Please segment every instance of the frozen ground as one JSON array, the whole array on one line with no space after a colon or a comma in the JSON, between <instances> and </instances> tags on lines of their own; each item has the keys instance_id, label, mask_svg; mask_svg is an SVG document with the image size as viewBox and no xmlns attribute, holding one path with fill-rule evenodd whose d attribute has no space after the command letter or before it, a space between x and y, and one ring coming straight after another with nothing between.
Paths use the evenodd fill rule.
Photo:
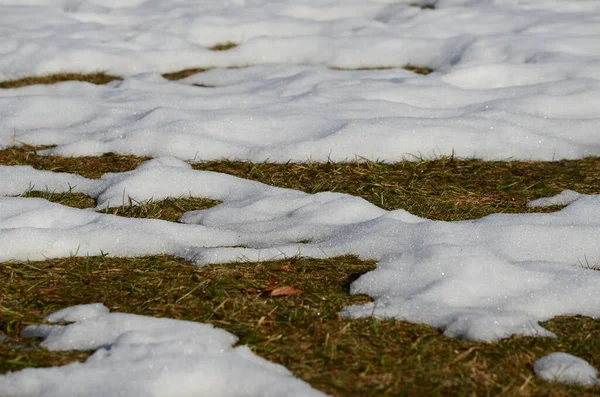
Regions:
<instances>
[{"instance_id":1,"label":"frozen ground","mask_svg":"<svg viewBox=\"0 0 600 397\"><path fill-rule=\"evenodd\" d=\"M548 160L600 155L600 1L439 0L434 11L408 6L407 1L149 1L88 1L0 0L0 80L64 71L87 72L102 70L127 77L102 87L73 82L0 91L0 147L28 144L57 146L44 153L51 155L97 155L111 151L156 157L131 172L106 175L99 181L23 167L0 167L0 194L11 197L31 189L83 192L97 199L97 209L167 197L209 197L223 202L214 208L186 213L178 223L144 219L129 219L66 207L40 199L0 197L0 261L102 254L129 256L169 253L203 264L266 260L291 256L324 257L353 254L379 261L377 268L353 283L352 292L369 294L375 302L343 310L346 317L391 317L430 324L453 336L475 340L500 339L514 334L553 336L537 323L561 314L600 317L599 273L588 268L600 264L600 197L572 192L533 202L531 206L566 204L564 209L554 214L494 215L472 221L440 222L419 218L402 210L385 211L357 197L333 193L305 194L216 173L195 171L181 160L240 159L256 161L353 160L358 157L392 161L414 156L456 155L468 158ZM258 371L269 379L286 379L283 387L298 387L305 394L316 393L281 369L253 356L243 348L231 348L232 336L224 342L162 340L162 333L109 335L103 320L154 321L124 314L97 313L96 321L80 318L74 310L76 325L32 328L29 334L45 336L48 347L73 330L82 329L105 339L88 362L54 369L26 370L0 378L0 383L35 396L55 386L53 379L70 379L95 370L111 377L129 363L119 355L147 354L148 344L159 363L178 349L212 352L215 360L246 378ZM175 83L164 80L159 74L193 67L217 67ZM408 64L433 68L435 73L423 77L399 68ZM164 396L164 389L144 382L129 395L140 395L139 390ZM205 48L229 40L241 45L218 53ZM539 373L556 374L554 359L538 363ZM336 68L394 67L389 70L337 70ZM168 323L177 332L199 324ZM242 355L241 367L230 367L230 358ZM181 383L180 371L164 381ZM219 378L225 387L245 386ZM224 397L238 395L231 389L222 389ZM98 385L113 387L98 374Z\"/></svg>"}]
</instances>

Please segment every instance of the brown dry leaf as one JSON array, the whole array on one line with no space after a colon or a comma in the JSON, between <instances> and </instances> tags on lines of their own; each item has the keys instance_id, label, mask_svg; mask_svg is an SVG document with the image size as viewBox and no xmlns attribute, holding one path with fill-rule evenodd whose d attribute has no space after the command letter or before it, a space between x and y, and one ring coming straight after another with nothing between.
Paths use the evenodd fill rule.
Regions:
<instances>
[{"instance_id":1,"label":"brown dry leaf","mask_svg":"<svg viewBox=\"0 0 600 397\"><path fill-rule=\"evenodd\" d=\"M281 286L283 287L278 287L274 289L270 292L270 296L274 297L277 296L288 296L299 295L303 293L303 291L298 289L293 286Z\"/></svg>"},{"instance_id":2,"label":"brown dry leaf","mask_svg":"<svg viewBox=\"0 0 600 397\"><path fill-rule=\"evenodd\" d=\"M275 290L277 287L277 281L276 277L271 277L268 282L268 286L262 290L264 291L262 292L269 292Z\"/></svg>"}]
</instances>

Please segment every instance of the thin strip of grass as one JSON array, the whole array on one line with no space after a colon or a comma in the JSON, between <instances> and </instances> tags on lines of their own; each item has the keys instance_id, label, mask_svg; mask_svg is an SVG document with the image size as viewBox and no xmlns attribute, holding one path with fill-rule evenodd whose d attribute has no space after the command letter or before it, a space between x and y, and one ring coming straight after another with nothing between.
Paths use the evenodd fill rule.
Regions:
<instances>
[{"instance_id":1,"label":"thin strip of grass","mask_svg":"<svg viewBox=\"0 0 600 397\"><path fill-rule=\"evenodd\" d=\"M95 200L85 194L69 192L65 193L59 193L48 191L37 191L29 191L21 195L21 197L36 198L42 198L52 202L71 207L82 209L95 207Z\"/></svg>"},{"instance_id":2,"label":"thin strip of grass","mask_svg":"<svg viewBox=\"0 0 600 397\"><path fill-rule=\"evenodd\" d=\"M0 150L0 165L21 166L27 165L36 169L53 171L54 172L67 172L87 177L87 178L98 179L104 174L110 172L123 172L132 170L144 161L151 159L147 157L124 156L111 153L96 157L91 156L72 158L74 157L44 156L37 154L38 150L46 149L50 146L33 146L25 144L21 146L8 148Z\"/></svg>"},{"instance_id":3,"label":"thin strip of grass","mask_svg":"<svg viewBox=\"0 0 600 397\"><path fill-rule=\"evenodd\" d=\"M412 7L417 7L426 10L432 10L436 8L434 3L430 4L411 3L407 4Z\"/></svg>"},{"instance_id":4,"label":"thin strip of grass","mask_svg":"<svg viewBox=\"0 0 600 397\"><path fill-rule=\"evenodd\" d=\"M124 77L108 74L104 72L90 73L72 73L67 72L63 73L58 73L39 76L30 76L12 80L0 81L0 89L11 89L25 87L25 86L43 84L54 84L67 81L77 81L86 82L98 85L103 85L116 80L122 80ZM211 68L192 68L161 74L165 79L174 81L182 79L198 73L205 72ZM416 73L426 75L434 71L429 68L416 66L408 64L403 68ZM227 42L210 47L209 49L213 51L225 51L237 47L237 43ZM363 68L353 69L346 69L330 68L333 70L379 70L392 69L392 67L387 67L382 67ZM230 68L234 69L244 67L240 66Z\"/></svg>"},{"instance_id":5,"label":"thin strip of grass","mask_svg":"<svg viewBox=\"0 0 600 397\"><path fill-rule=\"evenodd\" d=\"M422 66L417 66L409 64L408 64L403 68L417 74L426 75L431 74L434 70L430 68ZM427 5L420 8L427 9L428 9Z\"/></svg>"},{"instance_id":6,"label":"thin strip of grass","mask_svg":"<svg viewBox=\"0 0 600 397\"><path fill-rule=\"evenodd\" d=\"M125 205L107 208L97 212L125 217L135 218L159 219L173 222L186 212L194 210L206 209L214 206L220 203L220 201L203 198L184 197L180 198L169 198L162 200L143 202L136 202L132 200L129 204ZM85 194L77 193L58 193L46 191L29 191L20 196L27 197L43 198L49 201L75 208L83 209L96 207L95 200Z\"/></svg>"},{"instance_id":7,"label":"thin strip of grass","mask_svg":"<svg viewBox=\"0 0 600 397\"><path fill-rule=\"evenodd\" d=\"M17 88L31 85L42 84L54 84L67 81L82 81L94 84L101 85L106 84L112 81L121 79L121 77L116 76L104 73L105 72L100 72L96 73L63 73L51 74L40 76L30 77L26 77L14 80L0 82L0 89Z\"/></svg>"},{"instance_id":8,"label":"thin strip of grass","mask_svg":"<svg viewBox=\"0 0 600 397\"><path fill-rule=\"evenodd\" d=\"M350 68L346 68L330 67L331 70L344 71L359 71L382 70L390 70L396 68L392 66L379 66L377 67L368 67ZM416 66L409 64L406 65L401 68L412 72L423 75L427 75L433 72L434 70L430 68L421 66Z\"/></svg>"},{"instance_id":9,"label":"thin strip of grass","mask_svg":"<svg viewBox=\"0 0 600 397\"><path fill-rule=\"evenodd\" d=\"M495 343L467 342L444 337L439 331L427 326L398 321L348 320L339 317L338 311L346 305L366 302L368 297L348 295L348 285L360 274L373 268L374 263L347 257L319 260L298 259L257 264L237 264L197 267L167 255L142 258L126 259L104 257L70 258L31 263L6 263L0 266L0 277L7 282L0 284L0 326L10 339L0 343L0 372L12 371L31 366L57 365L86 358L87 352L48 352L18 336L24 326L39 322L46 313L74 304L103 302L113 310L211 323L240 336L240 344L246 344L263 357L286 366L295 374L319 389L336 396L460 395L515 395L592 396L598 389L551 384L532 377L532 362L551 351L567 351L588 360L595 366L600 365L600 328L597 321L582 317L558 318L545 324L558 338L512 338ZM298 296L270 297L255 293L268 285L271 278L281 285L293 285L304 292Z\"/></svg>"},{"instance_id":10,"label":"thin strip of grass","mask_svg":"<svg viewBox=\"0 0 600 397\"><path fill-rule=\"evenodd\" d=\"M234 42L228 41L229 42L219 43L214 45L208 48L212 51L225 51L229 50L238 46L238 44Z\"/></svg>"},{"instance_id":11,"label":"thin strip of grass","mask_svg":"<svg viewBox=\"0 0 600 397\"><path fill-rule=\"evenodd\" d=\"M224 160L193 164L194 169L221 172L277 186L295 189L311 193L330 191L345 193L359 196L385 209L404 209L416 215L430 219L450 221L479 218L494 213L554 212L558 207L540 208L526 208L524 204L533 199L555 195L565 189L570 189L587 194L600 193L600 158L551 162L524 162L520 161L486 162L479 160L462 160L451 158L441 158L436 160L390 163L364 162L342 163L292 163L284 164L262 163L257 164ZM65 158L40 156L30 152L31 146L0 150L0 165L30 165L34 168L76 173L91 178L99 178L104 172L120 172L132 169L147 159L130 156L107 155L100 157Z\"/></svg>"},{"instance_id":12,"label":"thin strip of grass","mask_svg":"<svg viewBox=\"0 0 600 397\"><path fill-rule=\"evenodd\" d=\"M40 76L33 76L10 80L0 82L0 89L11 89L25 87L25 86L43 84L54 84L67 81L77 81L86 82L98 85L103 85L116 80L122 80L124 77L107 74L102 71L97 73L59 73ZM193 68L170 73L166 73L161 76L168 80L178 80L208 70L208 68Z\"/></svg>"},{"instance_id":13,"label":"thin strip of grass","mask_svg":"<svg viewBox=\"0 0 600 397\"><path fill-rule=\"evenodd\" d=\"M138 218L159 219L169 221L175 221L187 211L206 209L214 206L220 203L220 201L203 198L194 198L188 197L186 198L170 198L158 201L151 201L140 203L132 203L128 205L112 207L98 212L132 218Z\"/></svg>"},{"instance_id":14,"label":"thin strip of grass","mask_svg":"<svg viewBox=\"0 0 600 397\"><path fill-rule=\"evenodd\" d=\"M170 73L166 73L162 75L165 79L170 80L179 80L190 76L195 74L204 72L208 70L210 70L206 68L190 68L192 69L187 69L180 71Z\"/></svg>"}]
</instances>

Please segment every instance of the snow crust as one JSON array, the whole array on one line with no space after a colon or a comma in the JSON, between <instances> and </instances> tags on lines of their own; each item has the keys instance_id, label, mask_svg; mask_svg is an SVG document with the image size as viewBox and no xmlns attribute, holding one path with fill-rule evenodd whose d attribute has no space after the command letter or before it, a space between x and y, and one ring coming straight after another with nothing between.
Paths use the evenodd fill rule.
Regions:
<instances>
[{"instance_id":1,"label":"snow crust","mask_svg":"<svg viewBox=\"0 0 600 397\"><path fill-rule=\"evenodd\" d=\"M544 214L495 214L476 220L453 222L432 221L412 215L403 210L386 211L358 197L332 192L313 194L273 187L223 174L194 170L187 164L175 158L157 158L144 163L130 172L105 174L99 181L78 177L79 185L72 185L72 175L35 170L30 167L0 167L1 180L11 181L0 186L0 194L15 194L35 186L63 191L80 191L96 197L99 209L123 204L124 197L132 197L132 204L168 197L195 196L217 199L223 202L209 209L186 212L176 223L157 220L125 218L66 207L43 200L12 197L0 198L0 260L36 260L74 255L136 256L163 253L175 255L202 264L270 260L298 256L320 258L351 254L379 261L377 268L359 278L351 287L351 292L371 295L375 302L345 308L342 313L348 317L390 317L428 324L443 329L447 335L473 340L494 340L514 335L554 336L537 323L556 316L577 314L600 317L600 297L596 292L600 274L590 268L600 261L600 196L565 193L572 201L559 212Z\"/></svg>"},{"instance_id":2,"label":"snow crust","mask_svg":"<svg viewBox=\"0 0 600 397\"><path fill-rule=\"evenodd\" d=\"M41 345L51 350L96 350L84 363L74 363L59 367L41 368L29 368L0 376L0 393L4 396L37 397L51 397L88 396L93 397L116 396L268 396L326 396L297 378L281 365L274 364L257 356L246 346L231 347L237 342L237 337L212 325L164 318L158 318L122 313L110 313L104 305L98 303L71 307L47 316L45 320L50 322L71 321L69 325L35 325L26 327L22 336L43 338Z\"/></svg>"},{"instance_id":3,"label":"snow crust","mask_svg":"<svg viewBox=\"0 0 600 397\"><path fill-rule=\"evenodd\" d=\"M548 381L556 381L561 383L574 384L579 384L585 386L598 385L599 381L597 377L597 370L586 361L570 354L559 352L555 352L547 355L539 359L534 362L534 371L537 376Z\"/></svg>"}]
</instances>

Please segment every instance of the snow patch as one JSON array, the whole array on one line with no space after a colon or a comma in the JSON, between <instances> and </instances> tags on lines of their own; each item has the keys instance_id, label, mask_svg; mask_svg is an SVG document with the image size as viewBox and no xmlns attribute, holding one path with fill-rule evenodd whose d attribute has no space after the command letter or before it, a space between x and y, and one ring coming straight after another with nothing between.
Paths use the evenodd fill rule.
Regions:
<instances>
[{"instance_id":1,"label":"snow patch","mask_svg":"<svg viewBox=\"0 0 600 397\"><path fill-rule=\"evenodd\" d=\"M85 396L95 397L110 396L222 396L232 397L273 395L278 396L326 396L291 374L286 368L263 359L253 353L245 346L232 347L237 337L212 325L164 318L156 318L123 313L111 313L101 303L69 307L46 317L47 321L76 321L68 325L35 325L24 328L23 337L43 337L42 345L50 350L96 350L85 362L47 368L31 368L0 375L0 391L2 395L27 397L58 396L66 397Z\"/></svg>"},{"instance_id":2,"label":"snow patch","mask_svg":"<svg viewBox=\"0 0 600 397\"><path fill-rule=\"evenodd\" d=\"M585 386L598 385L597 370L586 361L570 354L559 352L555 352L547 355L539 359L534 362L534 371L537 376L545 380L569 384L577 384Z\"/></svg>"}]
</instances>

